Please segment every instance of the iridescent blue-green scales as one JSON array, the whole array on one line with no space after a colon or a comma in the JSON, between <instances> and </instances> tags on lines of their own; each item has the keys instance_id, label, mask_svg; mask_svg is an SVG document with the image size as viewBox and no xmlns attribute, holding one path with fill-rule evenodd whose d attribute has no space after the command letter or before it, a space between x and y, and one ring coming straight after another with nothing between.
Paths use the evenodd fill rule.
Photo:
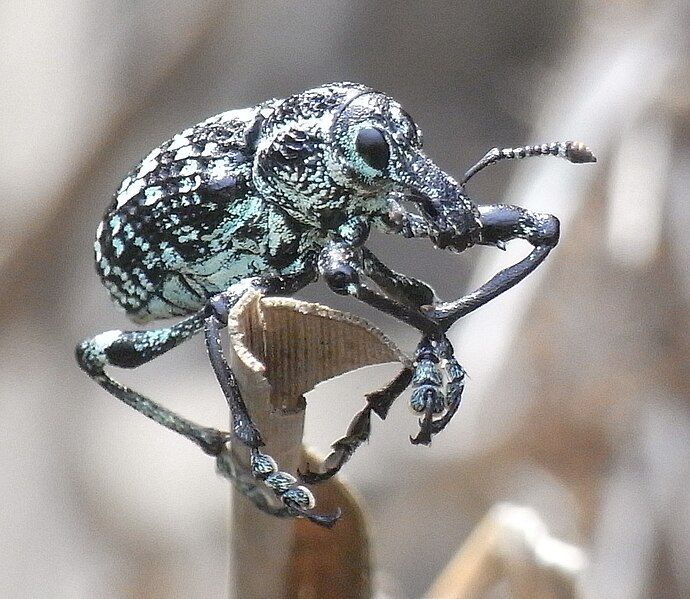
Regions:
<instances>
[{"instance_id":1,"label":"iridescent blue-green scales","mask_svg":"<svg viewBox=\"0 0 690 599\"><path fill-rule=\"evenodd\" d=\"M455 321L521 281L544 260L559 239L558 219L507 205L476 206L465 193L465 183L476 173L500 160L544 155L561 156L573 162L594 162L591 152L581 144L570 142L491 150L457 182L423 153L421 134L416 124L395 100L364 85L336 82L245 109L226 111L180 133L151 152L123 181L96 232L95 251L97 271L113 298L136 323L183 315L176 324L146 331L107 331L78 345L76 354L81 367L106 390L148 417L195 442L217 459L218 468L263 510L279 516L303 517L330 527L339 517L315 513L313 494L260 450L264 444L244 403L233 374L223 356L221 335L229 310L249 288L268 294L289 295L322 276L335 293L352 296L418 329L423 335L415 353L414 368L407 368L382 391L369 395L344 437L336 442L323 470L300 473L303 482L317 482L334 475L369 436L372 412L383 420L394 400L412 384L411 407L422 415L419 433L411 442L426 444L448 424L460 405L465 376L445 333ZM443 249L458 252L477 244L501 247L516 237L532 243L532 252L520 262L500 272L475 291L453 302L440 302L428 285L387 268L365 245L372 226L406 238L423 238ZM106 366L133 368L150 361L203 330L209 358L232 415L232 433L197 425L110 378ZM251 464L248 470L233 460L225 445L233 438L250 448Z\"/></svg>"},{"instance_id":2,"label":"iridescent blue-green scales","mask_svg":"<svg viewBox=\"0 0 690 599\"><path fill-rule=\"evenodd\" d=\"M388 200L384 197L358 197L323 174L319 148L329 141L322 137L334 116L332 110L347 94L354 95L366 87L354 85L318 89L284 101L273 100L249 109L227 111L187 129L151 152L123 181L96 232L95 251L98 273L115 300L138 322L190 313L200 308L210 298L249 276L296 273L304 267L304 260L321 249L332 229L327 217L335 212L340 219L362 213L382 217L388 213ZM260 135L265 139L269 130L275 131L273 142L259 149ZM264 156L263 165L254 161L258 149ZM296 129L295 114L305 115ZM286 172L290 185L279 185ZM301 198L310 197L308 207Z\"/></svg>"},{"instance_id":3,"label":"iridescent blue-green scales","mask_svg":"<svg viewBox=\"0 0 690 599\"><path fill-rule=\"evenodd\" d=\"M220 114L182 132L150 153L124 180L98 229L95 247L97 268L105 285L119 304L138 321L190 313L202 307L209 298L245 278L275 270L288 269L300 252L285 251L307 241L296 222L257 192L252 180L253 161L260 126L274 103L269 102L253 109L235 110Z\"/></svg>"}]
</instances>

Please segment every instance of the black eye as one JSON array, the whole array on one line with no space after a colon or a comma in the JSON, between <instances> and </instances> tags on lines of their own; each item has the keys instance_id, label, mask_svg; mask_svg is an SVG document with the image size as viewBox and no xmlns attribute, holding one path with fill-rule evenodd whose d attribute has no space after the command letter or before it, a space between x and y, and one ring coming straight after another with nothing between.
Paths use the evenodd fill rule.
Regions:
<instances>
[{"instance_id":1,"label":"black eye","mask_svg":"<svg viewBox=\"0 0 690 599\"><path fill-rule=\"evenodd\" d=\"M388 145L381 131L375 128L361 128L358 133L355 144L357 151L368 165L377 170L384 170L388 164L390 153Z\"/></svg>"}]
</instances>

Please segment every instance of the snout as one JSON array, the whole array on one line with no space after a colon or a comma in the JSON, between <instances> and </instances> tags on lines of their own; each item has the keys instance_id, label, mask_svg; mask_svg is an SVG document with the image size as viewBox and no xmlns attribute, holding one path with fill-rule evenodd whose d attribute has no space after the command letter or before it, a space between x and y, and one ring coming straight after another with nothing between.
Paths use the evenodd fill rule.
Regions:
<instances>
[{"instance_id":1,"label":"snout","mask_svg":"<svg viewBox=\"0 0 690 599\"><path fill-rule=\"evenodd\" d=\"M464 194L461 186L451 177L430 160L420 153L416 159L410 162L406 172L400 174L401 183L407 190L409 199L417 205L422 216L428 222L432 239L437 246L460 252L476 242L480 226L478 209Z\"/></svg>"}]
</instances>

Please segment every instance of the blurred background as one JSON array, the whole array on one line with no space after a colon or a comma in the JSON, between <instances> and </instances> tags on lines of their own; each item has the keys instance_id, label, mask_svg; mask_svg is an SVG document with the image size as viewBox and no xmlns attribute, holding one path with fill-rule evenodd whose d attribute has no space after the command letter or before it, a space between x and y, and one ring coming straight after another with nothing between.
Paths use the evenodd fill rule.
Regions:
<instances>
[{"instance_id":1,"label":"blurred background","mask_svg":"<svg viewBox=\"0 0 690 599\"><path fill-rule=\"evenodd\" d=\"M8 1L0 14L0 151L4 173L0 219L0 597L223 597L227 587L227 482L215 474L213 461L185 440L157 426L102 391L77 368L72 351L77 341L105 330L132 326L110 302L92 266L92 240L103 210L128 169L163 140L210 115L339 80L360 81L387 92L402 103L424 130L426 151L442 167L458 177L490 148L565 139L584 140L600 158L594 167L541 158L493 167L472 181L469 192L478 203L505 201L556 214L562 221L562 242L537 274L457 325L450 336L470 377L462 407L447 430L428 449L409 445L417 425L403 397L344 471L370 513L379 596L408 598L420 596L491 506L503 500L534 508L555 536L582 548L588 560L579 581L582 597L690 597L690 209L689 4L683 0L604 2L396 2L389 0L122 2L111 0ZM199 421L224 428L228 413L198 338L122 379ZM431 248L429 244L375 235L370 245L391 266L428 280L445 299L455 298L528 251L520 244L506 253L479 247L457 257ZM308 440L323 450L343 433L366 391L385 381L392 368L381 367L319 388L308 397ZM339 299L317 284L300 296L364 315L410 352L417 337L398 323ZM499 584L492 596L509 596Z\"/></svg>"}]
</instances>

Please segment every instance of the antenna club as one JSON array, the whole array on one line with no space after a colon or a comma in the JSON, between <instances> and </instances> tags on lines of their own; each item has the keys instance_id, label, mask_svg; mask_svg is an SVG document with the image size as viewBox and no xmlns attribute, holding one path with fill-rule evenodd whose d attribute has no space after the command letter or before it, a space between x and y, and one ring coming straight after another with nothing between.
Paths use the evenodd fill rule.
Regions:
<instances>
[{"instance_id":1,"label":"antenna club","mask_svg":"<svg viewBox=\"0 0 690 599\"><path fill-rule=\"evenodd\" d=\"M593 163L597 161L591 150L583 143L575 141L569 141L565 143L566 148L565 155L566 159L573 163Z\"/></svg>"}]
</instances>

